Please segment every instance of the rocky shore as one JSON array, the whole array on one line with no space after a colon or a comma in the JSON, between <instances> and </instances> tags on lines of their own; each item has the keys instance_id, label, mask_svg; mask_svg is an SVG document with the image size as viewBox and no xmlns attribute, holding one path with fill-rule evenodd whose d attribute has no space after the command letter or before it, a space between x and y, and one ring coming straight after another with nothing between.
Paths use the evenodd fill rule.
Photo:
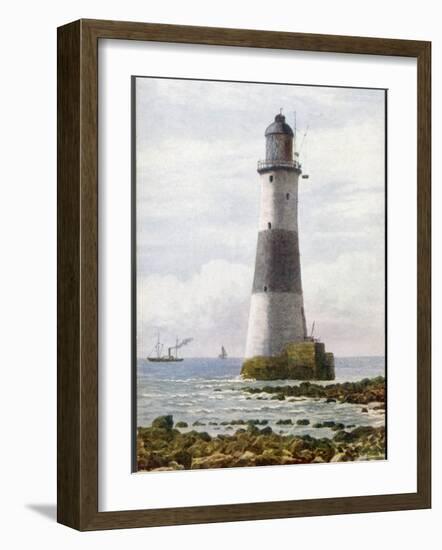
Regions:
<instances>
[{"instance_id":1,"label":"rocky shore","mask_svg":"<svg viewBox=\"0 0 442 550\"><path fill-rule=\"evenodd\" d=\"M241 388L241 390L250 394L259 394L263 393L272 395L272 399L283 399L296 397L323 398L342 403L367 404L371 402L385 403L385 378L381 376L372 379L367 378L360 381L330 384L325 386L309 382L303 382L298 385L292 386L277 386L249 387Z\"/></svg>"},{"instance_id":2,"label":"rocky shore","mask_svg":"<svg viewBox=\"0 0 442 550\"><path fill-rule=\"evenodd\" d=\"M137 462L139 471L165 471L174 470L318 463L385 459L385 428L381 426L358 426L327 420L320 422L307 418L282 418L273 423L273 429L265 418L245 419L238 418L216 422L203 419L194 421L191 425L182 420L174 421L172 414L156 418L149 427L139 427L137 433ZM383 376L359 381L323 385L307 382L291 386L248 386L239 390L259 399L295 400L304 399L324 400L334 404L345 403L369 405L371 409L382 411L385 406L385 381ZM327 428L329 437L296 434L296 430L308 426L319 435L322 428ZM205 430L214 426L230 433L210 434ZM291 426L295 428L295 434L279 429ZM364 406L363 412L369 412Z\"/></svg>"},{"instance_id":3,"label":"rocky shore","mask_svg":"<svg viewBox=\"0 0 442 550\"><path fill-rule=\"evenodd\" d=\"M138 428L137 439L137 462L139 471L169 471L173 470L281 465L385 459L385 427L362 426L350 430L343 425L332 422L328 423L335 433L333 438L315 438L310 436L282 435L273 432L271 426L259 427L259 422L249 422L232 434L220 434L215 437L210 436L207 432L191 431L184 433L177 429L172 416L168 415L156 418L150 427Z\"/></svg>"}]
</instances>

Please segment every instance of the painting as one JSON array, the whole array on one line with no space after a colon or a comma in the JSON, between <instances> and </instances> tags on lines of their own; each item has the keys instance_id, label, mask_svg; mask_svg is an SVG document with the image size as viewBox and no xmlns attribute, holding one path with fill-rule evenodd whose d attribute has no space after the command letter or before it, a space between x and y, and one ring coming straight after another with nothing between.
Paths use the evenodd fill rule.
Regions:
<instances>
[{"instance_id":1,"label":"painting","mask_svg":"<svg viewBox=\"0 0 442 550\"><path fill-rule=\"evenodd\" d=\"M223 468L312 465L386 459L386 395L387 365L386 310L387 90L282 83L219 81L144 76L132 77L133 344L133 471L138 473Z\"/></svg>"}]
</instances>

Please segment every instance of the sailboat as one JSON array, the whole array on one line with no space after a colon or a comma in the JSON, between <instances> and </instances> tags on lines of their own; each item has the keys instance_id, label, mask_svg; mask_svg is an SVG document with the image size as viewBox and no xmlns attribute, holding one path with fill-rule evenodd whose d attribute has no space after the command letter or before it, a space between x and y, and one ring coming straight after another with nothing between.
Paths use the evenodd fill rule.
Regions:
<instances>
[{"instance_id":1,"label":"sailboat","mask_svg":"<svg viewBox=\"0 0 442 550\"><path fill-rule=\"evenodd\" d=\"M221 352L218 357L221 359L225 359L229 356L228 355L223 345L221 347Z\"/></svg>"},{"instance_id":2,"label":"sailboat","mask_svg":"<svg viewBox=\"0 0 442 550\"><path fill-rule=\"evenodd\" d=\"M148 361L153 362L179 362L183 361L183 358L178 357L179 342L177 337L175 346L168 347L168 355L162 355L162 350L164 346L163 345L160 340L160 335L158 332L157 342L152 350L155 350L155 356L147 356ZM172 350L176 350L173 354Z\"/></svg>"}]
</instances>

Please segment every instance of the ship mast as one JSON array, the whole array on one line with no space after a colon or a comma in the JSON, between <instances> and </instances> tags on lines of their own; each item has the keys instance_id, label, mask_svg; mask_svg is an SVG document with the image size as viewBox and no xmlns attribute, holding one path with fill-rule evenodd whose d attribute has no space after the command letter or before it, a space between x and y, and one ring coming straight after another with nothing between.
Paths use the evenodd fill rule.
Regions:
<instances>
[{"instance_id":1,"label":"ship mast","mask_svg":"<svg viewBox=\"0 0 442 550\"><path fill-rule=\"evenodd\" d=\"M157 353L157 357L160 358L161 356L161 352L162 346L160 342L160 333L158 330L157 337L157 343L155 347Z\"/></svg>"}]
</instances>

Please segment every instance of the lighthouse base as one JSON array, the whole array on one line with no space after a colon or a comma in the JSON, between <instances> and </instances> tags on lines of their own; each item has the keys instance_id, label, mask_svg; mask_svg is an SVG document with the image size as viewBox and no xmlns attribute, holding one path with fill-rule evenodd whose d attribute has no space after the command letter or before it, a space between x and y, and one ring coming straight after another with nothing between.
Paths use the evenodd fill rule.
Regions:
<instances>
[{"instance_id":1,"label":"lighthouse base","mask_svg":"<svg viewBox=\"0 0 442 550\"><path fill-rule=\"evenodd\" d=\"M333 353L326 352L324 343L311 341L306 341L288 344L280 355L272 357L262 356L256 356L245 360L242 366L241 373L242 377L247 379L268 380L288 379L301 380L334 380L335 376L334 361Z\"/></svg>"}]
</instances>

